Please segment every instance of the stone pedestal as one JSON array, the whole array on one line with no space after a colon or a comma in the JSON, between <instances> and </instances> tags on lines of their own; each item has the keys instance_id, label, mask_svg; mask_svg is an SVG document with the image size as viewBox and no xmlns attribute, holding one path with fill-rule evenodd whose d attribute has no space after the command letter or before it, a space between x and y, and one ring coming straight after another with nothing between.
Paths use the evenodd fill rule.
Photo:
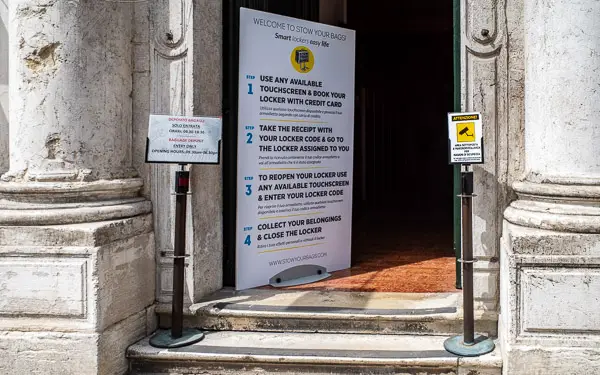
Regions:
<instances>
[{"instance_id":1,"label":"stone pedestal","mask_svg":"<svg viewBox=\"0 0 600 375\"><path fill-rule=\"evenodd\" d=\"M148 334L153 327L154 275L154 242L150 215L141 215L134 218L68 225L0 226L0 311L2 315L0 322L0 374L124 374L127 369L125 354L127 346Z\"/></svg>"},{"instance_id":2,"label":"stone pedestal","mask_svg":"<svg viewBox=\"0 0 600 375\"><path fill-rule=\"evenodd\" d=\"M0 373L15 374L37 373L50 374L124 374L127 369L125 348L151 331L154 325L155 266L151 203L139 195L143 183L132 167L131 153L132 83L132 3L91 0L58 1L44 0L11 0L8 8L10 75L10 170L2 176L0 184L0 343Z\"/></svg>"},{"instance_id":3,"label":"stone pedestal","mask_svg":"<svg viewBox=\"0 0 600 375\"><path fill-rule=\"evenodd\" d=\"M527 177L513 186L518 198L505 212L501 261L501 304L500 333L504 355L503 372L510 375L529 374L596 374L600 365L600 112L600 77L596 72L600 66L600 44L596 30L600 20L600 2L592 0L573 1L559 0L550 4L540 0L525 1L525 136Z\"/></svg>"}]
</instances>

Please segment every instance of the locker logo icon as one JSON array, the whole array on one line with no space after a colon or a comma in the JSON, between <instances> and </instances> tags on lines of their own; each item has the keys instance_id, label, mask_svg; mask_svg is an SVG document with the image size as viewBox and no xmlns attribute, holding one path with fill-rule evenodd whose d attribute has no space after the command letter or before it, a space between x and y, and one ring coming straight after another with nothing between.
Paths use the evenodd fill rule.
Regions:
<instances>
[{"instance_id":1,"label":"locker logo icon","mask_svg":"<svg viewBox=\"0 0 600 375\"><path fill-rule=\"evenodd\" d=\"M307 73L311 71L314 65L314 56L312 52L308 47L302 46L297 46L292 52L290 57L291 63L293 67L297 72L302 73Z\"/></svg>"}]
</instances>

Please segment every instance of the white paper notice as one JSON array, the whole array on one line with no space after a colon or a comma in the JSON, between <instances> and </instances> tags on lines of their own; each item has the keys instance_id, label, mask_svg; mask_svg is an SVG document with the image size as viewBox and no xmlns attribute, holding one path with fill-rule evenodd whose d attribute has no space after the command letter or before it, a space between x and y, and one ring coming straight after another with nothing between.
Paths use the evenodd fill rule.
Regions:
<instances>
[{"instance_id":1,"label":"white paper notice","mask_svg":"<svg viewBox=\"0 0 600 375\"><path fill-rule=\"evenodd\" d=\"M192 117L157 115L150 115L146 155L146 162L151 163L211 164L218 164L221 135L222 119L218 117Z\"/></svg>"},{"instance_id":2,"label":"white paper notice","mask_svg":"<svg viewBox=\"0 0 600 375\"><path fill-rule=\"evenodd\" d=\"M480 164L484 162L483 133L481 114L477 112L469 113L448 113L449 155L449 164Z\"/></svg>"},{"instance_id":3,"label":"white paper notice","mask_svg":"<svg viewBox=\"0 0 600 375\"><path fill-rule=\"evenodd\" d=\"M240 46L237 192L236 265L236 288L243 289L268 284L271 277L292 267L304 265L321 265L329 272L350 267L351 239L354 115L355 31L242 8L240 16Z\"/></svg>"}]
</instances>

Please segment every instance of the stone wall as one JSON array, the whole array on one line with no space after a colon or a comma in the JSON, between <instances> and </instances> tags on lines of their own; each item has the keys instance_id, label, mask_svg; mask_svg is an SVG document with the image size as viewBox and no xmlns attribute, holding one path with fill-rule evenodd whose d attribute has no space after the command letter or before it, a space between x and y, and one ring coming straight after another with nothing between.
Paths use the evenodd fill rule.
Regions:
<instances>
[{"instance_id":1,"label":"stone wall","mask_svg":"<svg viewBox=\"0 0 600 375\"><path fill-rule=\"evenodd\" d=\"M9 140L8 135L8 120L9 116L8 109L8 84L9 80L8 59L8 32L7 28L8 22L8 0L0 0L0 155L8 155L8 144ZM8 157L0 157L0 173L5 173L8 169Z\"/></svg>"},{"instance_id":2,"label":"stone wall","mask_svg":"<svg viewBox=\"0 0 600 375\"><path fill-rule=\"evenodd\" d=\"M0 58L9 60L10 132L2 131L1 136L9 138L10 152L2 155L11 168L0 179L0 374L41 373L45 374L110 375L126 373L128 365L124 354L127 346L154 330L155 274L154 237L150 202L139 194L143 184L132 164L132 70L133 4L127 1L69 0L11 0L0 4L1 15L8 4L8 22L3 18L2 25L8 25L8 53L0 53Z\"/></svg>"},{"instance_id":3,"label":"stone wall","mask_svg":"<svg viewBox=\"0 0 600 375\"><path fill-rule=\"evenodd\" d=\"M167 114L195 116L221 116L221 46L222 20L221 1L209 0L185 0L179 1L154 0L135 4L134 10L135 30L134 38L133 113L133 162L145 180L144 194L152 200L156 238L157 284L157 298L159 302L170 303L172 292L172 261L175 199L173 195L174 173L178 166L161 164L145 164L145 142L147 135L149 114ZM191 195L188 205L186 251L190 256L186 261L186 287L185 300L190 303L222 287L222 194L221 165L191 166Z\"/></svg>"},{"instance_id":4,"label":"stone wall","mask_svg":"<svg viewBox=\"0 0 600 375\"><path fill-rule=\"evenodd\" d=\"M474 289L476 306L481 312L495 314L499 309L499 262L503 212L513 198L511 184L522 175L523 163L523 76L522 1L463 0L461 7L461 90L463 111L479 111L483 114L485 157L484 164L474 166L475 190L473 228L474 235L473 244L475 257L478 261L474 266Z\"/></svg>"},{"instance_id":5,"label":"stone wall","mask_svg":"<svg viewBox=\"0 0 600 375\"><path fill-rule=\"evenodd\" d=\"M540 373L549 374L590 374L598 372L600 353L599 306L600 264L600 139L600 79L596 72L600 66L600 47L597 33L593 32L600 21L600 3L595 0L567 1L526 0L518 6L522 22L510 30L513 41L523 46L522 53L513 55L514 60L520 59L523 68L508 71L515 80L523 76L525 148L524 173L512 185L517 197L505 211L501 253L501 313L499 329L504 357L503 373L514 375Z\"/></svg>"}]
</instances>

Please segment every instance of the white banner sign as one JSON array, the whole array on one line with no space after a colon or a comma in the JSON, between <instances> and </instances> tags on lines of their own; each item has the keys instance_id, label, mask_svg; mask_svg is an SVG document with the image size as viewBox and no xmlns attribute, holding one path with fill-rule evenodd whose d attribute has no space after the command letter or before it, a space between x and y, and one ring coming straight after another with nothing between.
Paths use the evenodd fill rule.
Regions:
<instances>
[{"instance_id":1,"label":"white banner sign","mask_svg":"<svg viewBox=\"0 0 600 375\"><path fill-rule=\"evenodd\" d=\"M151 163L210 164L219 164L222 119L218 117L193 117L158 115L150 115L146 152L146 162Z\"/></svg>"},{"instance_id":2,"label":"white banner sign","mask_svg":"<svg viewBox=\"0 0 600 375\"><path fill-rule=\"evenodd\" d=\"M349 268L351 245L354 103L355 31L242 8L240 16L239 102L237 192L236 288L243 289L268 284L271 277L289 268L304 265L324 266L328 272Z\"/></svg>"},{"instance_id":3,"label":"white banner sign","mask_svg":"<svg viewBox=\"0 0 600 375\"><path fill-rule=\"evenodd\" d=\"M450 164L480 164L484 162L483 137L483 132L481 114L476 112L470 113L448 113L449 139L449 160Z\"/></svg>"}]
</instances>

